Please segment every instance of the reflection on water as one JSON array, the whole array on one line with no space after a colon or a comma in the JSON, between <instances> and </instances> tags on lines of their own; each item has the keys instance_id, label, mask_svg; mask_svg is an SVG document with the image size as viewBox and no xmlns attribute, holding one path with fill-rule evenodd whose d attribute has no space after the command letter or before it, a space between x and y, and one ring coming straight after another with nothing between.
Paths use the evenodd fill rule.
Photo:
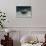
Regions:
<instances>
[{"instance_id":1,"label":"reflection on water","mask_svg":"<svg viewBox=\"0 0 46 46\"><path fill-rule=\"evenodd\" d=\"M33 13L29 12L25 13L27 14L21 14L23 13L19 12L15 14L17 14L17 17L32 17L31 13L32 14Z\"/></svg>"}]
</instances>

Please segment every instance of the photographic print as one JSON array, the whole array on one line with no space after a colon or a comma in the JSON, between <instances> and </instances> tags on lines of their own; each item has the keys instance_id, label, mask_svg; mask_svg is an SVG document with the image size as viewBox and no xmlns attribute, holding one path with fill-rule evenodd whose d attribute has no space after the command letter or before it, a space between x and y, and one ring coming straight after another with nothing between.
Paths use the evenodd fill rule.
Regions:
<instances>
[{"instance_id":1,"label":"photographic print","mask_svg":"<svg viewBox=\"0 0 46 46\"><path fill-rule=\"evenodd\" d=\"M32 17L32 6L16 6L16 17Z\"/></svg>"}]
</instances>

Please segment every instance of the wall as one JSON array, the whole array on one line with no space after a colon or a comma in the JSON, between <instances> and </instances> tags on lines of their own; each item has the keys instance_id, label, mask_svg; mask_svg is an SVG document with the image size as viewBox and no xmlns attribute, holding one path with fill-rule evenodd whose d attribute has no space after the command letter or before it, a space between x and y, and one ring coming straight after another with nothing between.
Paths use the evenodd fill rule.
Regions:
<instances>
[{"instance_id":1,"label":"wall","mask_svg":"<svg viewBox=\"0 0 46 46\"><path fill-rule=\"evenodd\" d=\"M37 26L42 27L46 27L46 20L45 22L46 18L46 8L45 3L46 5L46 0L32 0L32 6L33 4L32 11L33 14L32 19L32 25L34 26L36 26L39 27Z\"/></svg>"},{"instance_id":2,"label":"wall","mask_svg":"<svg viewBox=\"0 0 46 46\"><path fill-rule=\"evenodd\" d=\"M31 23L31 19L27 18L25 21L24 19L26 18L22 19L24 18L20 18L20 20L18 17L17 22L17 26L19 26L20 28L20 24L22 28L23 24L25 28L25 25L26 27L28 26L31 27L29 26L40 27L46 27L46 20L45 22L46 18L46 8L45 3L46 1L44 0L32 0L32 25ZM27 20L29 23L28 24L25 22ZM23 23L23 20L24 20L24 21ZM26 25L24 24L26 23Z\"/></svg>"},{"instance_id":3,"label":"wall","mask_svg":"<svg viewBox=\"0 0 46 46\"><path fill-rule=\"evenodd\" d=\"M30 5L31 4L29 0L27 1L26 0L7 0L7 1L6 0L0 0L0 9L1 9L6 12L7 18L8 18L8 21L6 25L7 27L46 27L46 5L45 5L46 4L46 0L32 0L32 20L31 20L31 18L16 18L16 5L18 5L18 2L20 3L19 5L22 4L24 5L24 3L25 3L25 5ZM20 2L19 2L20 1ZM25 1L25 2L24 1ZM21 3L22 2L22 3ZM25 3L26 2L26 3ZM29 3L29 4L28 4ZM31 21L32 21L32 22Z\"/></svg>"},{"instance_id":4,"label":"wall","mask_svg":"<svg viewBox=\"0 0 46 46\"><path fill-rule=\"evenodd\" d=\"M15 22L16 18L15 20L16 16L15 18L16 13L14 12L16 12L15 1L16 0L0 0L0 9L3 11L5 11L7 16L8 22L6 25L6 26L11 27L15 25L16 25Z\"/></svg>"},{"instance_id":5,"label":"wall","mask_svg":"<svg viewBox=\"0 0 46 46\"><path fill-rule=\"evenodd\" d=\"M21 20L20 19L19 20L16 18L16 5L19 5L17 3L21 1L24 4L24 2L20 0L20 1L17 0L17 1L16 0L8 0L6 1L6 0L0 0L0 8L1 10L6 12L7 17L8 21L7 24L5 25L6 27L16 27L16 26L20 26L20 24L19 23L22 23L22 25L21 26L23 26L24 25L24 23L26 24L26 23L29 20L30 23L30 19L24 19L24 18L22 19L21 17ZM27 3L29 3L28 5L30 5L29 1L27 1L25 5L27 5ZM23 19L24 19L24 21L26 21L26 22L23 22ZM22 21L22 22L20 22L20 21ZM18 22L19 21L19 23ZM25 0L26 1L26 0ZM20 3L21 4L21 3ZM23 22L23 23L22 23ZM28 24L27 25L28 25Z\"/></svg>"}]
</instances>

